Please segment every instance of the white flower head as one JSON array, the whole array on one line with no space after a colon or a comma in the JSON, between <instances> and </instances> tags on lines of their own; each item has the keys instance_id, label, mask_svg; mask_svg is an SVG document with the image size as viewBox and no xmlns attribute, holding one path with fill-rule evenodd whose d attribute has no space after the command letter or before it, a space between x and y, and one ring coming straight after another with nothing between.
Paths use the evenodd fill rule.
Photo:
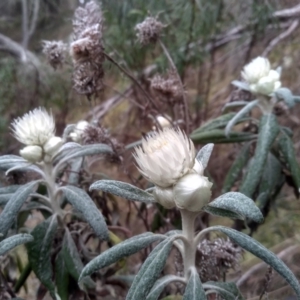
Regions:
<instances>
[{"instance_id":1,"label":"white flower head","mask_svg":"<svg viewBox=\"0 0 300 300\"><path fill-rule=\"evenodd\" d=\"M78 143L81 142L84 131L88 126L89 124L88 122L83 120L84 121L79 121L76 126L73 132L69 135L70 137L73 141Z\"/></svg>"},{"instance_id":2,"label":"white flower head","mask_svg":"<svg viewBox=\"0 0 300 300\"><path fill-rule=\"evenodd\" d=\"M250 91L254 94L260 94L268 96L281 87L280 77L280 73L278 71L270 69L270 64L267 58L260 57L255 58L252 62L245 66L241 74L243 79L248 83Z\"/></svg>"},{"instance_id":3,"label":"white flower head","mask_svg":"<svg viewBox=\"0 0 300 300\"><path fill-rule=\"evenodd\" d=\"M44 109L40 107L33 110L26 114L22 117L15 119L12 123L13 134L17 140L26 145L34 145L43 146L50 138L54 136L55 130L55 124L53 116Z\"/></svg>"},{"instance_id":4,"label":"white flower head","mask_svg":"<svg viewBox=\"0 0 300 300\"><path fill-rule=\"evenodd\" d=\"M193 169L195 161L195 149L191 140L179 129L168 128L161 131L155 132L142 139L142 146L135 148L134 156L140 171L146 179L158 186L164 188L170 187L174 184L183 176Z\"/></svg>"}]
</instances>

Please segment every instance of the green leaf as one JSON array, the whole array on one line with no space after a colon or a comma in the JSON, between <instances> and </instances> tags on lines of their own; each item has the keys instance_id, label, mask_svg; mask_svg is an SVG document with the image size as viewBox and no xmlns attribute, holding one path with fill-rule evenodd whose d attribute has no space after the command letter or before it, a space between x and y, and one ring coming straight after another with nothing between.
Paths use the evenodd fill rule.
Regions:
<instances>
[{"instance_id":1,"label":"green leaf","mask_svg":"<svg viewBox=\"0 0 300 300\"><path fill-rule=\"evenodd\" d=\"M66 229L64 238L63 243L63 255L66 266L67 269L70 275L71 275L77 282L84 267L84 266L82 262L76 246L70 233L68 229ZM94 288L95 284L93 280L89 277L85 277L82 281L81 283L84 291L85 287L90 288Z\"/></svg>"},{"instance_id":2,"label":"green leaf","mask_svg":"<svg viewBox=\"0 0 300 300\"><path fill-rule=\"evenodd\" d=\"M278 100L283 100L289 108L291 108L295 106L295 101L294 97L292 93L288 88L282 87L275 91L275 95Z\"/></svg>"},{"instance_id":3,"label":"green leaf","mask_svg":"<svg viewBox=\"0 0 300 300\"><path fill-rule=\"evenodd\" d=\"M9 194L0 194L0 205L1 207L5 206L10 199L13 195L13 193Z\"/></svg>"},{"instance_id":4,"label":"green leaf","mask_svg":"<svg viewBox=\"0 0 300 300\"><path fill-rule=\"evenodd\" d=\"M85 191L79 188L72 186L65 186L60 188L64 194L68 202L72 204L74 208L78 210L82 214L84 218L90 225L94 230L98 237L103 240L108 240L109 236L107 226L103 216L93 201Z\"/></svg>"},{"instance_id":5,"label":"green leaf","mask_svg":"<svg viewBox=\"0 0 300 300\"><path fill-rule=\"evenodd\" d=\"M5 254L7 252L19 245L29 242L33 240L33 237L29 234L18 234L11 237L5 239L1 242L0 243L0 256Z\"/></svg>"},{"instance_id":6,"label":"green leaf","mask_svg":"<svg viewBox=\"0 0 300 300\"><path fill-rule=\"evenodd\" d=\"M261 244L247 235L230 228L228 228L221 226L215 226L208 229L211 230L215 230L220 231L225 234L230 238L237 244L257 257L261 259L268 264L284 278L290 285L294 290L300 299L300 286L298 280L289 268L273 253L266 248Z\"/></svg>"},{"instance_id":7,"label":"green leaf","mask_svg":"<svg viewBox=\"0 0 300 300\"><path fill-rule=\"evenodd\" d=\"M202 144L211 143L235 143L249 141L253 140L257 138L257 136L258 135L247 132L231 132L229 137L227 137L224 130L220 129L216 129L214 130L203 132L199 132L191 135L190 138L191 138L193 142Z\"/></svg>"},{"instance_id":8,"label":"green leaf","mask_svg":"<svg viewBox=\"0 0 300 300\"><path fill-rule=\"evenodd\" d=\"M185 291L182 300L205 300L207 299L198 273L196 269L192 267L190 277L187 283Z\"/></svg>"},{"instance_id":9,"label":"green leaf","mask_svg":"<svg viewBox=\"0 0 300 300\"><path fill-rule=\"evenodd\" d=\"M238 214L231 211L219 208L212 207L208 205L202 208L202 210L212 215L224 217L227 217L231 219L237 219L244 220L244 217Z\"/></svg>"},{"instance_id":10,"label":"green leaf","mask_svg":"<svg viewBox=\"0 0 300 300\"><path fill-rule=\"evenodd\" d=\"M295 152L293 143L290 137L286 134L282 132L281 133L281 134L278 141L280 153L282 154L287 167L291 173L292 178L296 187L300 192L300 169L299 165L297 161L296 154Z\"/></svg>"},{"instance_id":11,"label":"green leaf","mask_svg":"<svg viewBox=\"0 0 300 300\"><path fill-rule=\"evenodd\" d=\"M173 275L167 275L161 278L162 279L157 280L147 297L146 300L157 300L165 287L170 283L173 282L179 282L183 283L184 282L184 278Z\"/></svg>"},{"instance_id":12,"label":"green leaf","mask_svg":"<svg viewBox=\"0 0 300 300\"><path fill-rule=\"evenodd\" d=\"M263 222L263 216L259 208L255 204L253 200L242 194L238 192L229 192L222 195L211 202L207 206L213 207L215 208L228 210L233 212L239 215L244 217L245 220L251 220L259 223Z\"/></svg>"},{"instance_id":13,"label":"green leaf","mask_svg":"<svg viewBox=\"0 0 300 300\"><path fill-rule=\"evenodd\" d=\"M239 153L231 167L226 176L223 187L222 192L224 193L229 192L232 187L237 179L238 179L240 174L242 170L246 164L249 158L251 142L245 144Z\"/></svg>"},{"instance_id":14,"label":"green leaf","mask_svg":"<svg viewBox=\"0 0 300 300\"><path fill-rule=\"evenodd\" d=\"M244 299L240 292L235 283L231 282L217 282L209 281L203 284L204 289L214 290L218 294L222 297L223 300L244 300Z\"/></svg>"},{"instance_id":15,"label":"green leaf","mask_svg":"<svg viewBox=\"0 0 300 300\"><path fill-rule=\"evenodd\" d=\"M164 267L172 247L174 239L171 237L166 239L155 247L154 249L145 261L135 278L127 295L126 300L130 300L145 299L157 279L159 278L160 274Z\"/></svg>"},{"instance_id":16,"label":"green leaf","mask_svg":"<svg viewBox=\"0 0 300 300\"><path fill-rule=\"evenodd\" d=\"M55 283L57 288L57 292L61 299L62 300L69 300L69 293L68 289L69 285L69 275L63 255L63 250L61 250L56 257L55 264Z\"/></svg>"},{"instance_id":17,"label":"green leaf","mask_svg":"<svg viewBox=\"0 0 300 300\"><path fill-rule=\"evenodd\" d=\"M162 240L164 237L161 235L154 234L150 232L146 232L146 233L130 238L118 244L107 250L89 262L83 269L80 276L79 281L84 277L90 275L96 271L120 260L121 258L129 256L147 247L151 244L156 241Z\"/></svg>"},{"instance_id":18,"label":"green leaf","mask_svg":"<svg viewBox=\"0 0 300 300\"><path fill-rule=\"evenodd\" d=\"M240 192L252 198L252 196L256 189L261 179L265 165L266 159L269 151L279 131L279 127L277 121L276 116L272 114L264 114L261 119L259 129L259 134L253 161L250 165L240 189Z\"/></svg>"},{"instance_id":19,"label":"green leaf","mask_svg":"<svg viewBox=\"0 0 300 300\"><path fill-rule=\"evenodd\" d=\"M55 286L52 280L52 269L51 256L52 244L56 233L57 227L57 217L58 216L54 215L38 225L32 230L31 234L35 240L27 244L28 256L29 262L33 270L38 278L41 282L49 291L53 299L56 299L55 292Z\"/></svg>"},{"instance_id":20,"label":"green leaf","mask_svg":"<svg viewBox=\"0 0 300 300\"><path fill-rule=\"evenodd\" d=\"M210 143L201 148L196 157L196 158L202 165L204 169L206 168L210 158L212 152L214 147L214 144Z\"/></svg>"},{"instance_id":21,"label":"green leaf","mask_svg":"<svg viewBox=\"0 0 300 300\"><path fill-rule=\"evenodd\" d=\"M26 184L21 187L14 193L5 206L0 216L0 233L1 233L5 236L17 218L18 213L20 210L23 204L34 190L36 189L37 183L40 181L34 181Z\"/></svg>"},{"instance_id":22,"label":"green leaf","mask_svg":"<svg viewBox=\"0 0 300 300\"><path fill-rule=\"evenodd\" d=\"M0 189L0 195L7 194L11 194L16 192L22 185L12 185L8 186L2 187Z\"/></svg>"},{"instance_id":23,"label":"green leaf","mask_svg":"<svg viewBox=\"0 0 300 300\"><path fill-rule=\"evenodd\" d=\"M241 119L247 114L258 104L258 100L255 100L250 102L237 113L228 123L225 129L225 132L226 136L229 136L229 134L233 126L237 124L237 122Z\"/></svg>"},{"instance_id":24,"label":"green leaf","mask_svg":"<svg viewBox=\"0 0 300 300\"><path fill-rule=\"evenodd\" d=\"M124 182L112 180L100 180L90 185L90 190L99 190L119 196L128 200L132 200L146 203L150 203L155 202L153 195L142 190L130 184Z\"/></svg>"}]
</instances>

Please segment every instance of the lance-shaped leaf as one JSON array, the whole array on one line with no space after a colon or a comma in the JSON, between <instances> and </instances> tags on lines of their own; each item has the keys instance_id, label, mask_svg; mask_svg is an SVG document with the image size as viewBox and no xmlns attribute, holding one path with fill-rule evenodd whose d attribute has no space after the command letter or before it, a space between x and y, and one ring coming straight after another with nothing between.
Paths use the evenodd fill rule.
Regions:
<instances>
[{"instance_id":1,"label":"lance-shaped leaf","mask_svg":"<svg viewBox=\"0 0 300 300\"><path fill-rule=\"evenodd\" d=\"M216 118L211 120L204 124L200 127L194 130L191 134L192 135L196 135L194 134L204 132L211 131L216 129L220 129L225 128L228 123L236 114L235 112L229 112L231 113L224 114ZM242 118L237 121L237 124L246 121L250 119L247 117L243 118ZM250 102L245 102L245 104L248 104Z\"/></svg>"},{"instance_id":2,"label":"lance-shaped leaf","mask_svg":"<svg viewBox=\"0 0 300 300\"><path fill-rule=\"evenodd\" d=\"M217 208L207 205L202 208L202 211L204 211L212 215L224 217L227 217L231 219L237 219L244 220L244 218L243 216L231 211L219 208Z\"/></svg>"},{"instance_id":3,"label":"lance-shaped leaf","mask_svg":"<svg viewBox=\"0 0 300 300\"><path fill-rule=\"evenodd\" d=\"M249 87L248 83L236 80L235 80L231 82L231 84L239 88L240 89L248 91L250 90Z\"/></svg>"},{"instance_id":4,"label":"lance-shaped leaf","mask_svg":"<svg viewBox=\"0 0 300 300\"><path fill-rule=\"evenodd\" d=\"M207 299L202 284L200 280L199 275L196 269L192 267L190 277L187 284L182 300L205 300Z\"/></svg>"},{"instance_id":5,"label":"lance-shaped leaf","mask_svg":"<svg viewBox=\"0 0 300 300\"><path fill-rule=\"evenodd\" d=\"M127 295L126 300L146 299L147 296L157 279L159 278L160 274L164 267L167 259L171 250L174 238L172 237L166 239L155 247L154 249L145 261L135 278Z\"/></svg>"},{"instance_id":6,"label":"lance-shaped leaf","mask_svg":"<svg viewBox=\"0 0 300 300\"><path fill-rule=\"evenodd\" d=\"M13 195L13 193L11 194L1 194L0 197L0 207L1 207L5 206L10 199Z\"/></svg>"},{"instance_id":7,"label":"lance-shaped leaf","mask_svg":"<svg viewBox=\"0 0 300 300\"><path fill-rule=\"evenodd\" d=\"M11 237L5 239L1 242L0 243L0 256L5 254L5 253L18 246L29 242L33 240L33 239L32 235L28 234L18 234Z\"/></svg>"},{"instance_id":8,"label":"lance-shaped leaf","mask_svg":"<svg viewBox=\"0 0 300 300\"><path fill-rule=\"evenodd\" d=\"M84 266L82 262L76 246L70 233L68 229L65 232L65 234L63 242L63 255L66 266L67 269L70 275L71 275L77 282L84 267ZM95 284L93 280L89 277L85 277L81 282L81 286L85 289L85 287L90 288L94 288Z\"/></svg>"},{"instance_id":9,"label":"lance-shaped leaf","mask_svg":"<svg viewBox=\"0 0 300 300\"><path fill-rule=\"evenodd\" d=\"M222 192L224 193L229 192L232 187L239 176L242 170L245 166L249 158L251 142L245 144L236 158L228 172L224 181Z\"/></svg>"},{"instance_id":10,"label":"lance-shaped leaf","mask_svg":"<svg viewBox=\"0 0 300 300\"><path fill-rule=\"evenodd\" d=\"M39 181L34 181L27 184L26 184L21 187L14 193L5 206L0 216L0 233L1 233L5 236L15 221L17 217L17 215L21 208L23 204L30 195L36 188L37 185Z\"/></svg>"},{"instance_id":11,"label":"lance-shaped leaf","mask_svg":"<svg viewBox=\"0 0 300 300\"><path fill-rule=\"evenodd\" d=\"M90 190L101 190L104 192L110 193L119 196L128 200L132 200L147 203L155 202L153 195L134 186L130 184L124 182L112 180L101 180L94 183L90 186Z\"/></svg>"},{"instance_id":12,"label":"lance-shaped leaf","mask_svg":"<svg viewBox=\"0 0 300 300\"><path fill-rule=\"evenodd\" d=\"M29 262L33 270L38 278L41 282L49 291L53 299L56 299L55 292L55 286L52 280L53 270L52 272L51 253L52 245L55 235L57 228L57 217L58 216L54 215L38 225L32 230L31 234L35 240L26 245L28 252L28 256Z\"/></svg>"},{"instance_id":13,"label":"lance-shaped leaf","mask_svg":"<svg viewBox=\"0 0 300 300\"><path fill-rule=\"evenodd\" d=\"M21 164L21 165L28 164L28 161L27 161L23 158L19 156L13 155L3 155L5 156L0 156L0 170L6 170L14 167Z\"/></svg>"},{"instance_id":14,"label":"lance-shaped leaf","mask_svg":"<svg viewBox=\"0 0 300 300\"><path fill-rule=\"evenodd\" d=\"M161 278L162 279L157 280L147 297L146 300L157 300L164 289L169 283L174 282L178 282L185 283L185 282L184 278L173 275L167 275Z\"/></svg>"},{"instance_id":15,"label":"lance-shaped leaf","mask_svg":"<svg viewBox=\"0 0 300 300\"><path fill-rule=\"evenodd\" d=\"M63 250L61 250L58 254L55 261L55 282L58 294L61 299L62 300L69 300L69 290L68 292L69 284L69 275L63 255Z\"/></svg>"},{"instance_id":16,"label":"lance-shaped leaf","mask_svg":"<svg viewBox=\"0 0 300 300\"><path fill-rule=\"evenodd\" d=\"M2 187L0 189L0 195L7 194L11 194L16 192L22 185L12 185L8 186Z\"/></svg>"},{"instance_id":17,"label":"lance-shaped leaf","mask_svg":"<svg viewBox=\"0 0 300 300\"><path fill-rule=\"evenodd\" d=\"M211 202L207 206L231 211L239 215L244 217L245 220L250 220L259 223L263 222L263 216L259 208L255 205L254 201L241 193L237 192L229 192L222 195Z\"/></svg>"},{"instance_id":18,"label":"lance-shaped leaf","mask_svg":"<svg viewBox=\"0 0 300 300\"><path fill-rule=\"evenodd\" d=\"M229 137L227 136L226 135L224 130L220 129L215 129L211 131L201 132L197 132L194 134L190 135L190 139L191 138L193 142L202 144L211 143L235 143L249 141L253 140L257 138L257 136L258 135L247 132L236 132L232 131Z\"/></svg>"},{"instance_id":19,"label":"lance-shaped leaf","mask_svg":"<svg viewBox=\"0 0 300 300\"><path fill-rule=\"evenodd\" d=\"M79 188L72 186L65 186L60 188L69 203L82 214L83 218L87 221L94 230L98 237L103 240L108 240L109 235L108 234L108 230L103 216L93 201L85 191Z\"/></svg>"},{"instance_id":20,"label":"lance-shaped leaf","mask_svg":"<svg viewBox=\"0 0 300 300\"><path fill-rule=\"evenodd\" d=\"M269 151L278 133L279 129L278 123L275 115L271 114L264 114L261 119L259 129L259 134L253 161L250 165L245 178L239 191L251 198L255 191L257 186L260 181L265 165L266 159Z\"/></svg>"},{"instance_id":21,"label":"lance-shaped leaf","mask_svg":"<svg viewBox=\"0 0 300 300\"><path fill-rule=\"evenodd\" d=\"M222 297L223 300L244 300L244 299L240 292L235 283L231 282L218 282L208 281L210 282L205 282L203 285L204 289L213 290Z\"/></svg>"},{"instance_id":22,"label":"lance-shaped leaf","mask_svg":"<svg viewBox=\"0 0 300 300\"><path fill-rule=\"evenodd\" d=\"M258 101L259 100L255 100L250 102L237 113L228 123L225 129L225 133L227 137L228 136L233 126L237 124L237 122L247 114L257 105Z\"/></svg>"},{"instance_id":23,"label":"lance-shaped leaf","mask_svg":"<svg viewBox=\"0 0 300 300\"><path fill-rule=\"evenodd\" d=\"M210 143L201 148L196 157L196 158L202 165L204 169L206 168L210 158L212 152L214 147L214 144Z\"/></svg>"},{"instance_id":24,"label":"lance-shaped leaf","mask_svg":"<svg viewBox=\"0 0 300 300\"><path fill-rule=\"evenodd\" d=\"M68 184L71 185L78 185L79 178L80 176L80 172L83 162L84 158L83 157L79 157L81 158L73 159L75 160L70 163L70 168L68 172Z\"/></svg>"},{"instance_id":25,"label":"lance-shaped leaf","mask_svg":"<svg viewBox=\"0 0 300 300\"><path fill-rule=\"evenodd\" d=\"M248 101L232 101L234 102L229 102L224 105L222 109L222 112L226 111L227 109L240 106L244 106L248 104L250 102Z\"/></svg>"},{"instance_id":26,"label":"lance-shaped leaf","mask_svg":"<svg viewBox=\"0 0 300 300\"><path fill-rule=\"evenodd\" d=\"M89 262L83 269L80 276L79 281L84 277L90 275L96 271L109 265L116 262L124 257L129 256L147 247L154 242L164 239L164 236L156 234L150 232L146 232L146 233L130 238L118 244L107 250Z\"/></svg>"},{"instance_id":27,"label":"lance-shaped leaf","mask_svg":"<svg viewBox=\"0 0 300 300\"><path fill-rule=\"evenodd\" d=\"M281 135L279 139L279 145L280 151L283 156L289 170L290 171L295 185L298 189L300 192L300 169L296 156L293 143L291 139L288 135L281 131Z\"/></svg>"},{"instance_id":28,"label":"lance-shaped leaf","mask_svg":"<svg viewBox=\"0 0 300 300\"><path fill-rule=\"evenodd\" d=\"M275 95L278 100L283 100L289 108L291 108L295 106L295 101L294 97L292 93L288 88L282 87L275 91Z\"/></svg>"},{"instance_id":29,"label":"lance-shaped leaf","mask_svg":"<svg viewBox=\"0 0 300 300\"><path fill-rule=\"evenodd\" d=\"M290 269L273 253L258 242L247 235L243 233L237 231L233 229L221 226L209 227L209 231L214 230L220 231L225 234L237 244L257 257L261 259L268 264L284 278L290 285L294 290L298 298L300 299L300 285L297 279Z\"/></svg>"}]
</instances>

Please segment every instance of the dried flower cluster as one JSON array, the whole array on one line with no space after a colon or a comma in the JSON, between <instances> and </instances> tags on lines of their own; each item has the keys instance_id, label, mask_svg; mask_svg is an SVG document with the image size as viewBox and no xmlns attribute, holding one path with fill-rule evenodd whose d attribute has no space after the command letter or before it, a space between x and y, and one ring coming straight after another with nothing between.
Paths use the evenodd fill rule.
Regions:
<instances>
[{"instance_id":1,"label":"dried flower cluster","mask_svg":"<svg viewBox=\"0 0 300 300\"><path fill-rule=\"evenodd\" d=\"M151 43L155 43L159 38L162 30L165 26L163 23L159 22L156 18L152 17L147 17L143 22L138 24L134 27L137 32L137 37L139 42L143 45L147 45Z\"/></svg>"},{"instance_id":2,"label":"dried flower cluster","mask_svg":"<svg viewBox=\"0 0 300 300\"><path fill-rule=\"evenodd\" d=\"M104 57L104 49L102 37L103 25L103 18L101 8L93 1L89 1L84 8L80 7L76 9L73 22L73 28L74 40L71 44L70 49L70 53L72 57L74 65L74 71L73 75L74 87L78 93L87 95L88 97L103 89L103 84L102 80L104 75L103 67Z\"/></svg>"},{"instance_id":3,"label":"dried flower cluster","mask_svg":"<svg viewBox=\"0 0 300 300\"><path fill-rule=\"evenodd\" d=\"M164 77L160 75L156 75L152 78L151 83L151 88L156 92L162 97L164 101L171 103L177 102L178 101L182 98L182 94L181 85L174 71L172 70L170 71L169 71L166 77Z\"/></svg>"},{"instance_id":4,"label":"dried flower cluster","mask_svg":"<svg viewBox=\"0 0 300 300\"><path fill-rule=\"evenodd\" d=\"M61 41L43 41L43 53L45 54L49 64L55 69L62 66L65 61L67 46L66 44Z\"/></svg>"},{"instance_id":5,"label":"dried flower cluster","mask_svg":"<svg viewBox=\"0 0 300 300\"><path fill-rule=\"evenodd\" d=\"M235 269L239 266L239 262L242 257L243 252L242 248L236 246L228 239L219 238L213 241L208 240L204 240L200 243L198 247L197 258L196 260L199 274L202 282L211 281L209 280L218 281L223 279L223 275L227 273L231 269Z\"/></svg>"}]
</instances>

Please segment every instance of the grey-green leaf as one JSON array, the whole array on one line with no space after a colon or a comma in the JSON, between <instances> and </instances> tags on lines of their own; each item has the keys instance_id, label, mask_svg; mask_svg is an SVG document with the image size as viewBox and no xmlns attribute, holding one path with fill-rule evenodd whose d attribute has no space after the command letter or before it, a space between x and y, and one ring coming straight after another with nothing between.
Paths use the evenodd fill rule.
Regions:
<instances>
[{"instance_id":1,"label":"grey-green leaf","mask_svg":"<svg viewBox=\"0 0 300 300\"><path fill-rule=\"evenodd\" d=\"M239 215L244 217L245 220L251 220L260 223L263 221L263 216L259 208L255 205L254 201L241 193L237 192L229 192L222 195L214 200L208 204L208 206L216 208L228 210L233 212Z\"/></svg>"},{"instance_id":2,"label":"grey-green leaf","mask_svg":"<svg viewBox=\"0 0 300 300\"><path fill-rule=\"evenodd\" d=\"M230 238L237 244L246 250L250 252L268 264L284 278L290 285L294 290L297 296L300 300L300 286L298 280L292 272L276 255L266 248L261 244L247 235L243 233L237 231L233 229L221 226L215 226L210 228L210 230L215 230L220 231L225 234Z\"/></svg>"},{"instance_id":3,"label":"grey-green leaf","mask_svg":"<svg viewBox=\"0 0 300 300\"><path fill-rule=\"evenodd\" d=\"M0 190L0 195L7 194L11 194L16 192L21 186L22 185L8 185L10 186L1 187Z\"/></svg>"},{"instance_id":4,"label":"grey-green leaf","mask_svg":"<svg viewBox=\"0 0 300 300\"><path fill-rule=\"evenodd\" d=\"M90 185L90 190L99 190L119 196L128 200L132 200L146 203L150 203L155 202L153 195L134 186L130 184L124 182L112 180L100 180Z\"/></svg>"},{"instance_id":5,"label":"grey-green leaf","mask_svg":"<svg viewBox=\"0 0 300 300\"><path fill-rule=\"evenodd\" d=\"M18 246L29 242L33 240L33 239L32 235L28 234L18 234L11 237L5 239L1 242L0 243L0 256L5 254L5 253Z\"/></svg>"},{"instance_id":6,"label":"grey-green leaf","mask_svg":"<svg viewBox=\"0 0 300 300\"><path fill-rule=\"evenodd\" d=\"M262 116L260 123L258 139L255 152L253 159L253 163L250 164L246 174L246 176L240 188L240 192L252 198L252 196L256 189L259 183L264 169L267 156L270 149L273 143L279 132L279 128L277 120L275 114L266 114Z\"/></svg>"},{"instance_id":7,"label":"grey-green leaf","mask_svg":"<svg viewBox=\"0 0 300 300\"><path fill-rule=\"evenodd\" d=\"M227 217L231 219L237 219L244 220L244 217L238 214L231 211L219 208L217 208L207 205L202 208L202 210L212 215L224 217Z\"/></svg>"},{"instance_id":8,"label":"grey-green leaf","mask_svg":"<svg viewBox=\"0 0 300 300\"><path fill-rule=\"evenodd\" d=\"M64 194L68 202L72 204L74 208L78 210L82 214L84 218L90 225L94 230L98 237L103 240L108 240L109 236L107 226L103 216L93 201L85 191L79 188L72 186L65 186L60 188Z\"/></svg>"},{"instance_id":9,"label":"grey-green leaf","mask_svg":"<svg viewBox=\"0 0 300 300\"><path fill-rule=\"evenodd\" d=\"M147 297L146 300L157 300L165 287L170 283L173 282L179 282L184 283L184 278L173 275L167 275L157 280Z\"/></svg>"},{"instance_id":10,"label":"grey-green leaf","mask_svg":"<svg viewBox=\"0 0 300 300\"><path fill-rule=\"evenodd\" d=\"M3 155L5 156L0 156L0 170L4 170L4 171L11 168L21 164L21 165L28 164L28 162L23 158L19 156L13 155Z\"/></svg>"},{"instance_id":11,"label":"grey-green leaf","mask_svg":"<svg viewBox=\"0 0 300 300\"><path fill-rule=\"evenodd\" d=\"M10 199L13 195L13 193L9 194L0 194L0 207L1 207L5 206Z\"/></svg>"},{"instance_id":12,"label":"grey-green leaf","mask_svg":"<svg viewBox=\"0 0 300 300\"><path fill-rule=\"evenodd\" d=\"M17 215L21 208L23 204L34 190L35 190L37 185L39 181L34 181L26 184L21 187L14 193L5 206L0 216L0 233L1 233L5 236L15 221L17 217Z\"/></svg>"},{"instance_id":13,"label":"grey-green leaf","mask_svg":"<svg viewBox=\"0 0 300 300\"><path fill-rule=\"evenodd\" d=\"M66 266L69 273L77 282L84 267L84 266L81 260L79 253L71 235L68 229L66 229L64 238L63 243L63 255ZM89 277L85 277L81 282L81 286L89 288L94 288L95 284L93 280Z\"/></svg>"},{"instance_id":14,"label":"grey-green leaf","mask_svg":"<svg viewBox=\"0 0 300 300\"><path fill-rule=\"evenodd\" d=\"M249 157L251 142L247 143L246 143L240 151L232 165L228 172L224 181L222 192L224 193L229 192L232 187L239 176L242 170L246 164L249 158Z\"/></svg>"},{"instance_id":15,"label":"grey-green leaf","mask_svg":"<svg viewBox=\"0 0 300 300\"><path fill-rule=\"evenodd\" d=\"M282 131L279 140L279 149L289 170L290 171L295 185L298 189L300 192L300 169L299 165L297 161L296 154L295 152L293 143L291 139L288 135L283 132Z\"/></svg>"},{"instance_id":16,"label":"grey-green leaf","mask_svg":"<svg viewBox=\"0 0 300 300\"><path fill-rule=\"evenodd\" d=\"M133 254L147 247L154 242L165 238L161 235L154 234L150 232L146 232L146 233L130 238L118 244L107 250L89 262L83 269L81 273L79 281L84 277L90 275L99 269L103 268L111 264L116 262L122 258Z\"/></svg>"},{"instance_id":17,"label":"grey-green leaf","mask_svg":"<svg viewBox=\"0 0 300 300\"><path fill-rule=\"evenodd\" d=\"M228 136L230 132L234 125L236 125L238 121L244 117L247 114L258 104L258 100L255 100L250 102L237 113L228 123L225 129L225 133L227 137Z\"/></svg>"},{"instance_id":18,"label":"grey-green leaf","mask_svg":"<svg viewBox=\"0 0 300 300\"><path fill-rule=\"evenodd\" d=\"M240 89L244 90L249 91L249 85L245 82L235 80L231 82L231 84L239 88Z\"/></svg>"},{"instance_id":19,"label":"grey-green leaf","mask_svg":"<svg viewBox=\"0 0 300 300\"><path fill-rule=\"evenodd\" d=\"M171 250L173 242L173 238L171 237L166 239L155 247L154 249L145 261L135 278L127 295L126 300L130 300L145 299L156 281L159 278L160 274L164 267L167 259Z\"/></svg>"},{"instance_id":20,"label":"grey-green leaf","mask_svg":"<svg viewBox=\"0 0 300 300\"><path fill-rule=\"evenodd\" d=\"M221 296L223 300L244 300L244 299L240 292L235 283L231 282L220 282L208 281L203 284L204 289L214 290L214 291Z\"/></svg>"},{"instance_id":21,"label":"grey-green leaf","mask_svg":"<svg viewBox=\"0 0 300 300\"><path fill-rule=\"evenodd\" d=\"M63 255L63 250L62 250L57 254L55 262L55 283L57 288L57 292L61 300L69 300L69 290L68 292L69 286L69 275Z\"/></svg>"},{"instance_id":22,"label":"grey-green leaf","mask_svg":"<svg viewBox=\"0 0 300 300\"><path fill-rule=\"evenodd\" d=\"M196 269L192 267L190 277L187 284L182 300L205 300L207 299L198 273Z\"/></svg>"},{"instance_id":23,"label":"grey-green leaf","mask_svg":"<svg viewBox=\"0 0 300 300\"><path fill-rule=\"evenodd\" d=\"M292 93L288 88L282 87L275 91L275 96L276 96L278 100L283 100L289 108L291 108L295 106L295 101L294 97Z\"/></svg>"},{"instance_id":24,"label":"grey-green leaf","mask_svg":"<svg viewBox=\"0 0 300 300\"><path fill-rule=\"evenodd\" d=\"M29 262L33 270L38 278L49 291L53 299L56 299L55 292L55 286L52 280L52 276L53 272L52 269L51 256L52 244L56 233L57 227L57 217L58 216L54 215L38 225L32 230L31 234L35 240L26 245L28 252L28 256Z\"/></svg>"},{"instance_id":25,"label":"grey-green leaf","mask_svg":"<svg viewBox=\"0 0 300 300\"><path fill-rule=\"evenodd\" d=\"M204 169L206 168L210 158L212 152L214 147L214 144L210 143L201 148L196 157L196 158L202 165Z\"/></svg>"}]
</instances>

